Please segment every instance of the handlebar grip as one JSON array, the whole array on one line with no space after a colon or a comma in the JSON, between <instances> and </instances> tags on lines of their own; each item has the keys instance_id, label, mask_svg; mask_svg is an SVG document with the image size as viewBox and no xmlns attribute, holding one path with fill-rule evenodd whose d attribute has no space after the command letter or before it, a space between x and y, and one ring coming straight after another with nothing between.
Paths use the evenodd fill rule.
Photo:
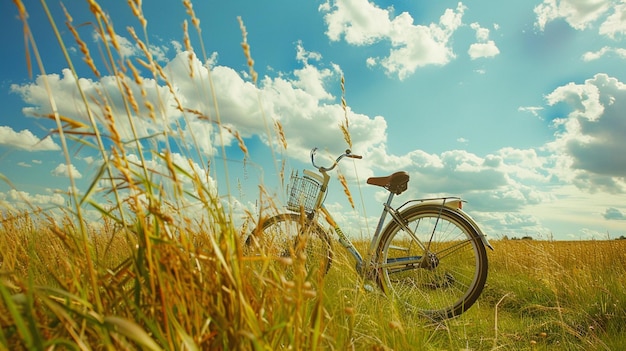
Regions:
<instances>
[{"instance_id":1,"label":"handlebar grip","mask_svg":"<svg viewBox=\"0 0 626 351\"><path fill-rule=\"evenodd\" d=\"M360 155L356 155L351 153L353 152L349 149L347 149L344 154L347 157L357 159L362 159L362 156Z\"/></svg>"}]
</instances>

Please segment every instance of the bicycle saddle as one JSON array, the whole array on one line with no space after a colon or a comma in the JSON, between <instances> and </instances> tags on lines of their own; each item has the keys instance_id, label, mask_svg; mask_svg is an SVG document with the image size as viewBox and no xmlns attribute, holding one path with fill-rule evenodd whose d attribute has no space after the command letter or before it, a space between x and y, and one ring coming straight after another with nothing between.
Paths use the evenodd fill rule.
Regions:
<instances>
[{"instance_id":1,"label":"bicycle saddle","mask_svg":"<svg viewBox=\"0 0 626 351\"><path fill-rule=\"evenodd\" d=\"M409 180L409 174L405 171L400 171L392 174L393 175L382 177L371 177L367 179L367 184L369 184L383 187L384 188L397 195L399 195L407 189Z\"/></svg>"}]
</instances>

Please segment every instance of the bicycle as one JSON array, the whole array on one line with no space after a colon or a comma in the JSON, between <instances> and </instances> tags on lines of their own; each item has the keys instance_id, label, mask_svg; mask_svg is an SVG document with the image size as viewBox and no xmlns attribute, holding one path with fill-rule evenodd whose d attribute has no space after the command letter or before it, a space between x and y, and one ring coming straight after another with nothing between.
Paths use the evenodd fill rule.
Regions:
<instances>
[{"instance_id":1,"label":"bicycle","mask_svg":"<svg viewBox=\"0 0 626 351\"><path fill-rule=\"evenodd\" d=\"M393 198L408 189L409 173L402 171L383 177L374 177L367 179L367 184L381 187L390 191L369 246L368 254L364 257L345 234L324 205L330 179L328 173L334 169L343 158L362 159L348 150L338 157L330 167L318 166L315 162L316 147L310 153L312 165L319 171L303 170L303 175L292 174L287 207L288 211L271 217L259 223L245 241L247 247L261 248L265 254L275 257L292 258L295 254L305 253L308 268L316 267L323 276L331 267L333 255L332 243L327 232L318 221L320 214L334 231L339 242L356 260L356 272L366 279L374 280L386 295L395 297L406 307L432 319L439 320L459 316L474 304L482 292L487 278L488 260L485 247L493 248L474 220L462 210L463 199L456 197L447 197L410 200L395 208L391 206Z\"/></svg>"}]
</instances>

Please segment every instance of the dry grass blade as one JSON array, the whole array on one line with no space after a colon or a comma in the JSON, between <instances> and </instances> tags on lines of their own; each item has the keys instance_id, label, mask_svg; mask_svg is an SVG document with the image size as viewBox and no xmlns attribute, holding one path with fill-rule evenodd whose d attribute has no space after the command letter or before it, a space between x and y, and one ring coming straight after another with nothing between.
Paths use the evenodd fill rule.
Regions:
<instances>
[{"instance_id":1,"label":"dry grass blade","mask_svg":"<svg viewBox=\"0 0 626 351\"><path fill-rule=\"evenodd\" d=\"M29 78L32 78L32 65L30 52L28 43L30 35L30 29L26 24L27 22L28 14L21 0L12 0L18 9L18 12L20 19L24 24L23 30L24 34L24 45L26 65L28 73Z\"/></svg>"},{"instance_id":2,"label":"dry grass blade","mask_svg":"<svg viewBox=\"0 0 626 351\"><path fill-rule=\"evenodd\" d=\"M142 349L156 351L162 350L162 348L147 334L145 330L135 323L126 319L115 316L104 317L104 326L115 332L120 334L142 346Z\"/></svg>"},{"instance_id":3,"label":"dry grass blade","mask_svg":"<svg viewBox=\"0 0 626 351\"><path fill-rule=\"evenodd\" d=\"M350 148L352 148L352 143L351 136L349 131L349 127L348 110L346 101L345 96L345 80L342 74L341 81L341 89L342 93L341 102L342 108L344 112L344 120L340 123L339 127L342 132L344 139Z\"/></svg>"},{"instance_id":4,"label":"dry grass blade","mask_svg":"<svg viewBox=\"0 0 626 351\"><path fill-rule=\"evenodd\" d=\"M240 27L242 34L242 41L241 45L245 56L247 60L247 64L249 68L250 75L252 80L255 85L257 84L258 75L254 68L254 61L252 58L250 51L250 47L247 41L247 33L246 28L241 17L237 17L238 21L239 21Z\"/></svg>"},{"instance_id":5,"label":"dry grass blade","mask_svg":"<svg viewBox=\"0 0 626 351\"><path fill-rule=\"evenodd\" d=\"M134 16L137 17L140 22L141 26L145 29L147 25L147 21L144 16L143 14L142 7L142 1L140 0L129 0L128 3Z\"/></svg>"},{"instance_id":6,"label":"dry grass blade","mask_svg":"<svg viewBox=\"0 0 626 351\"><path fill-rule=\"evenodd\" d=\"M90 51L87 45L80 37L76 29L72 24L72 18L67 11L63 5L63 9L67 19L66 24L67 27L73 35L75 40L79 46L80 50L83 55L83 59L87 64L95 75L97 77L101 77L99 70L97 69L93 59L91 56Z\"/></svg>"},{"instance_id":7,"label":"dry grass blade","mask_svg":"<svg viewBox=\"0 0 626 351\"><path fill-rule=\"evenodd\" d=\"M188 29L188 25L186 19L183 23L183 30L184 36L183 41L185 49L188 53L188 62L189 74L190 78L194 78L194 59L195 57L189 36Z\"/></svg>"},{"instance_id":8,"label":"dry grass blade","mask_svg":"<svg viewBox=\"0 0 626 351\"><path fill-rule=\"evenodd\" d=\"M12 319L15 324L15 326L27 349L35 348L34 342L35 343L37 338L32 334L27 321L22 315L20 306L27 303L26 298L23 294L18 295L12 295L5 285L4 281L0 281L0 296L2 297L3 303Z\"/></svg>"},{"instance_id":9,"label":"dry grass blade","mask_svg":"<svg viewBox=\"0 0 626 351\"><path fill-rule=\"evenodd\" d=\"M287 140L284 131L283 127L279 120L275 120L274 123L277 135L278 135L279 141L283 148L284 149L286 150L288 145L287 144Z\"/></svg>"},{"instance_id":10,"label":"dry grass blade","mask_svg":"<svg viewBox=\"0 0 626 351\"><path fill-rule=\"evenodd\" d=\"M338 178L343 188L344 192L348 199L353 210L354 209L355 209L353 198L350 191L348 187L347 181L344 175L339 172L338 173Z\"/></svg>"}]
</instances>

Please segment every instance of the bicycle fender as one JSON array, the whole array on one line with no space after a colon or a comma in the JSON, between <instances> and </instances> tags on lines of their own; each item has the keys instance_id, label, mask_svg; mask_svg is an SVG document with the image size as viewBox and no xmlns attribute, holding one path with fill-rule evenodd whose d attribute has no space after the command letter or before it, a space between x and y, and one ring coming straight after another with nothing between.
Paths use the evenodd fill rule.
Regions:
<instances>
[{"instance_id":1,"label":"bicycle fender","mask_svg":"<svg viewBox=\"0 0 626 351\"><path fill-rule=\"evenodd\" d=\"M484 246L487 247L493 251L494 249L492 245L489 242L486 236L472 217L464 211L462 210L462 206L463 200L459 198L442 198L440 199L430 199L422 201L407 208L407 210L411 208L418 208L424 206L435 205L444 206L453 210L469 223L472 227L479 235Z\"/></svg>"},{"instance_id":2,"label":"bicycle fender","mask_svg":"<svg viewBox=\"0 0 626 351\"><path fill-rule=\"evenodd\" d=\"M458 213L472 225L479 235L484 245L493 251L495 251L493 247L489 242L486 236L472 217L461 209L454 210Z\"/></svg>"}]
</instances>

